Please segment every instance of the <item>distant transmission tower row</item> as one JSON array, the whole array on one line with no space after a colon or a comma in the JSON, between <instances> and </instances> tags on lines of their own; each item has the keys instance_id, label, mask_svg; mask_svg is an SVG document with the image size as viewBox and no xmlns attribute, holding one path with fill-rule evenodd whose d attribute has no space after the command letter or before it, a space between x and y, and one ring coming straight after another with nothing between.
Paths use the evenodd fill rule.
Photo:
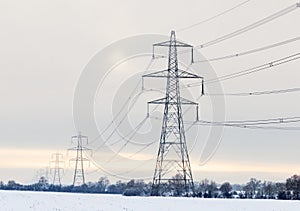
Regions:
<instances>
[{"instance_id":1,"label":"distant transmission tower row","mask_svg":"<svg viewBox=\"0 0 300 211\"><path fill-rule=\"evenodd\" d=\"M88 144L88 137L82 135L79 131L78 135L74 136L71 137L71 143L72 143L76 142L76 146L72 148L68 149L68 151L75 151L76 153L76 157L71 159L70 158L70 163L75 161L75 166L73 182L73 186L79 186L85 184L85 180L84 167L83 163L87 161L89 161L89 159L85 158L83 154L86 151L91 151L88 148L83 146L84 145ZM61 186L61 181L62 173L65 169L61 166L65 166L65 162L61 159L63 159L63 154L56 152L58 153L53 153L51 156L51 160L49 164L50 172L53 176L52 180L52 184Z\"/></svg>"},{"instance_id":2,"label":"distant transmission tower row","mask_svg":"<svg viewBox=\"0 0 300 211\"><path fill-rule=\"evenodd\" d=\"M203 79L203 77L178 69L177 48L181 47L191 48L193 54L193 47L193 46L176 40L175 32L173 30L169 41L154 44L153 47L169 47L168 64L168 69L144 75L142 77L165 78L167 79L166 92L165 97L148 102L148 104L164 104L164 113L157 157L153 180L151 195L158 196L156 195L161 195L171 190L165 190L165 183L171 183L179 185L184 189L184 195L192 195L194 192L194 186L192 173L188 151L186 141L181 104L182 105L193 105L197 107L197 117L198 115L198 104L180 96L180 89L179 78L199 79ZM192 63L193 61L193 55L192 56Z\"/></svg>"}]
</instances>

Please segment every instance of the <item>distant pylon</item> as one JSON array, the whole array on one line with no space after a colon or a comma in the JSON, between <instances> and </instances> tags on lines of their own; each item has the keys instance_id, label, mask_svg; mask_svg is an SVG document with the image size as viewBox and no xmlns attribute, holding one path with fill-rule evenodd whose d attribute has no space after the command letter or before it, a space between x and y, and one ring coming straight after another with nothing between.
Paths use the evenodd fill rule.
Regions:
<instances>
[{"instance_id":1,"label":"distant pylon","mask_svg":"<svg viewBox=\"0 0 300 211\"><path fill-rule=\"evenodd\" d=\"M61 186L61 171L63 171L63 168L61 166L62 163L64 166L65 162L63 161L62 160L63 156L62 154L57 152L58 153L54 153L51 155L52 161L50 161L50 173L54 170L52 183L53 185L57 185Z\"/></svg>"},{"instance_id":2,"label":"distant pylon","mask_svg":"<svg viewBox=\"0 0 300 211\"><path fill-rule=\"evenodd\" d=\"M185 132L184 128L181 105L192 105L196 106L196 117L198 120L198 103L193 102L184 98L180 97L180 93L179 78L202 79L203 83L203 77L178 69L177 47L190 47L193 53L193 46L176 40L175 33L173 30L169 41L154 44L153 47L160 46L169 48L168 63L168 69L144 75L142 77L167 78L166 93L164 98L159 99L148 102L148 104L164 104L164 114L157 158L153 179L153 183L151 193L151 195L164 195L167 191L170 192L170 190L165 190L166 184L167 183L176 185L182 189L181 195L192 195L194 192L194 186L192 172L186 142ZM171 192L177 191L175 187ZM192 63L193 61L193 54L192 55Z\"/></svg>"},{"instance_id":3,"label":"distant pylon","mask_svg":"<svg viewBox=\"0 0 300 211\"><path fill-rule=\"evenodd\" d=\"M75 139L76 141L76 145L74 148L70 148L69 151L76 151L76 158L74 158L70 159L70 162L75 162L75 166L73 182L73 186L77 185L78 186L85 184L85 180L84 167L83 163L85 162L89 162L89 159L85 158L83 154L84 151L90 151L92 150L88 148L83 146L88 144L88 137L86 136L81 135L80 131L78 134L79 135L73 136L72 135L71 139L72 144Z\"/></svg>"}]
</instances>

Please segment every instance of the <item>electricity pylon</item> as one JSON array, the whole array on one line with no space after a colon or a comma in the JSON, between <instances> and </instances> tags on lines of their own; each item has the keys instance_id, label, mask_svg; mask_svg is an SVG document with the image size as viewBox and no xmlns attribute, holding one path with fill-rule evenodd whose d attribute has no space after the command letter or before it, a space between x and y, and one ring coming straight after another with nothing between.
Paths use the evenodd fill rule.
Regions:
<instances>
[{"instance_id":1,"label":"electricity pylon","mask_svg":"<svg viewBox=\"0 0 300 211\"><path fill-rule=\"evenodd\" d=\"M64 165L65 163L66 162L62 161L63 155L60 153L53 153L51 157L52 159L52 161L50 161L50 173L51 173L53 169L54 171L52 184L54 185L58 185L61 186L61 171L65 170L61 167L62 163Z\"/></svg>"},{"instance_id":2,"label":"electricity pylon","mask_svg":"<svg viewBox=\"0 0 300 211\"><path fill-rule=\"evenodd\" d=\"M89 159L83 156L84 151L90 151L92 150L88 148L83 146L88 144L88 138L87 136L83 136L79 131L78 135L74 136L71 137L72 144L75 139L77 144L74 148L70 148L69 151L76 151L76 158L74 158L70 159L70 162L75 162L75 166L73 182L73 186L79 186L85 184L85 180L84 167L83 163L85 162L89 162Z\"/></svg>"},{"instance_id":3,"label":"electricity pylon","mask_svg":"<svg viewBox=\"0 0 300 211\"><path fill-rule=\"evenodd\" d=\"M180 96L180 91L179 78L202 79L203 83L203 77L178 69L177 48L180 47L191 48L192 52L193 52L193 46L176 40L175 33L173 30L169 41L158 43L153 45L153 48L160 46L169 48L168 63L168 69L144 75L141 77L167 78L166 90L166 94L164 98L159 99L148 102L148 104L164 104L164 114L158 152L157 157L152 186L151 195L162 195L166 192L165 188L166 183L173 184L179 186L183 189L183 195L192 195L194 192L194 186L192 173L186 141L181 105L192 105L196 106L197 112L197 119L198 117L198 103L193 102ZM193 61L193 54L192 55L192 63ZM170 190L174 192L175 190Z\"/></svg>"}]
</instances>

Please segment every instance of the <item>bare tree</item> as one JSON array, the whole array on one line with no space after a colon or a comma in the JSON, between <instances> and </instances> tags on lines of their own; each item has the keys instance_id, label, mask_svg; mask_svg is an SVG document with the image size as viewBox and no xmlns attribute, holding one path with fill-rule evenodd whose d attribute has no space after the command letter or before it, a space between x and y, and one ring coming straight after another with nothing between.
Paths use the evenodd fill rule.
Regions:
<instances>
[{"instance_id":1,"label":"bare tree","mask_svg":"<svg viewBox=\"0 0 300 211\"><path fill-rule=\"evenodd\" d=\"M287 190L292 192L292 199L300 199L300 176L296 175L291 176L293 177L287 179L286 182L286 186Z\"/></svg>"},{"instance_id":2,"label":"bare tree","mask_svg":"<svg viewBox=\"0 0 300 211\"><path fill-rule=\"evenodd\" d=\"M96 187L97 185L97 188L100 193L104 193L106 190L106 189L110 183L107 177L100 177L98 181Z\"/></svg>"},{"instance_id":3,"label":"bare tree","mask_svg":"<svg viewBox=\"0 0 300 211\"><path fill-rule=\"evenodd\" d=\"M232 197L231 196L232 187L230 183L228 182L226 182L222 184L219 190L222 192L223 197L228 198Z\"/></svg>"},{"instance_id":4,"label":"bare tree","mask_svg":"<svg viewBox=\"0 0 300 211\"><path fill-rule=\"evenodd\" d=\"M258 196L256 195L259 189L261 182L261 181L254 178L251 178L249 182L248 182L244 188L244 190L246 193L246 197L249 198L255 198Z\"/></svg>"}]
</instances>

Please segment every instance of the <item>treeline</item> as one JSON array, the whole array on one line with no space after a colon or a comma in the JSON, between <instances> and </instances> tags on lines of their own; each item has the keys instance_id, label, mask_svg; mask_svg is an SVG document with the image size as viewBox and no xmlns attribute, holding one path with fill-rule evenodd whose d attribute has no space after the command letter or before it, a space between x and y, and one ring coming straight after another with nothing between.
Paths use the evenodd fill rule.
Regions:
<instances>
[{"instance_id":1,"label":"treeline","mask_svg":"<svg viewBox=\"0 0 300 211\"><path fill-rule=\"evenodd\" d=\"M225 198L258 199L269 199L292 200L300 200L300 176L295 175L285 180L287 182L278 183L256 180L258 179L253 178L247 183L242 185L238 184L230 184L229 182L225 182L222 184L218 184L214 181L210 181L206 179L195 183L194 197L207 198ZM127 182L118 181L115 183L110 183L107 177L102 177L96 182L89 182L80 186L50 185L45 177L41 177L37 183L26 185L19 184L12 180L5 184L0 181L0 189L5 190L41 191L63 192L94 193L117 194L122 194L126 196L150 196L152 183L146 183L142 180L135 180L133 179ZM166 191L165 196L183 196L184 193L183 184L171 182L166 183L164 187Z\"/></svg>"}]
</instances>

